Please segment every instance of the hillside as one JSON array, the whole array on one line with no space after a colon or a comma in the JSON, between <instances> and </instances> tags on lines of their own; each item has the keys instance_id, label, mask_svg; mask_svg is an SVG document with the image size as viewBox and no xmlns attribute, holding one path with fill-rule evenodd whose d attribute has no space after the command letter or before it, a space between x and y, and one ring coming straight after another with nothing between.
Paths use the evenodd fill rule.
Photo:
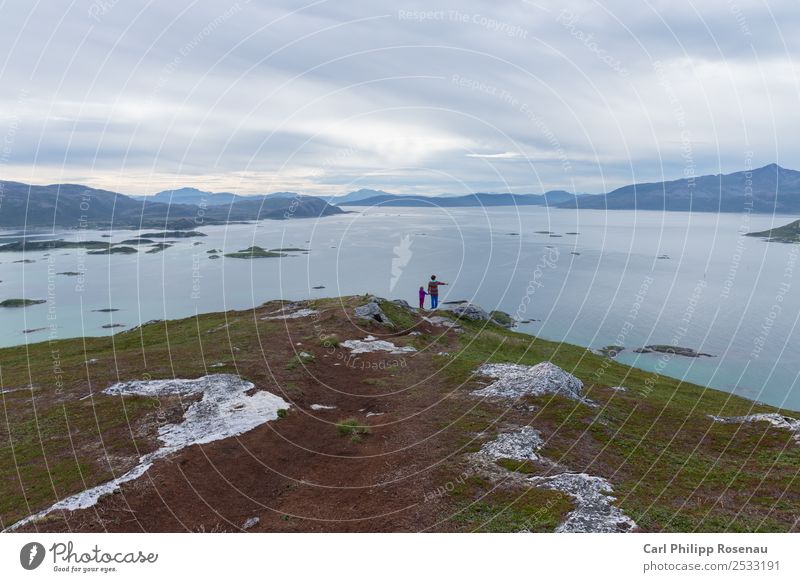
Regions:
<instances>
[{"instance_id":1,"label":"hillside","mask_svg":"<svg viewBox=\"0 0 800 582\"><path fill-rule=\"evenodd\" d=\"M411 196L403 196L383 193L378 195L341 201L335 200L335 204L339 206L371 206L412 207L475 207L498 206L523 206L534 205L539 206L559 204L569 200L573 200L575 196L563 191L553 191L543 194L478 193L466 195L443 197Z\"/></svg>"},{"instance_id":2,"label":"hillside","mask_svg":"<svg viewBox=\"0 0 800 582\"><path fill-rule=\"evenodd\" d=\"M564 208L605 209L613 210L622 209L721 212L794 213L800 211L800 172L771 164L761 168L724 175L709 175L697 177L693 180L685 179L662 182L636 184L623 187L603 195L580 196L573 201L559 204Z\"/></svg>"},{"instance_id":3,"label":"hillside","mask_svg":"<svg viewBox=\"0 0 800 582\"><path fill-rule=\"evenodd\" d=\"M721 212L793 213L800 212L800 172L771 164L761 168L724 175L707 175L694 178L628 185L604 194L575 194L557 190L541 194L479 193L455 196L401 196L379 191L361 190L340 199L331 199L332 203L341 206L441 207L551 206L562 208L600 209L607 210L649 210Z\"/></svg>"},{"instance_id":4,"label":"hillside","mask_svg":"<svg viewBox=\"0 0 800 582\"><path fill-rule=\"evenodd\" d=\"M226 203L205 207L187 203L180 204L159 202L151 199L137 200L123 194L71 184L37 186L14 182L0 182L0 227L22 228L27 226L72 228L95 227L137 228L141 227L192 228L202 224L224 224L231 221L313 217L341 214L341 210L316 197L234 198Z\"/></svg>"},{"instance_id":5,"label":"hillside","mask_svg":"<svg viewBox=\"0 0 800 582\"><path fill-rule=\"evenodd\" d=\"M800 428L793 414L626 366L582 348L540 340L485 321L458 320L452 312L426 318L401 304L360 296L297 303L271 302L252 310L201 315L183 320L153 323L109 337L65 340L0 350L4 423L0 424L0 528L17 523L17 531L285 531L796 531L800 500ZM53 374L53 353L58 354L58 375Z\"/></svg>"},{"instance_id":6,"label":"hillside","mask_svg":"<svg viewBox=\"0 0 800 582\"><path fill-rule=\"evenodd\" d=\"M800 220L796 220L788 224L764 231L748 233L746 236L763 238L770 242L793 243L800 242Z\"/></svg>"},{"instance_id":7,"label":"hillside","mask_svg":"<svg viewBox=\"0 0 800 582\"><path fill-rule=\"evenodd\" d=\"M162 191L150 196L139 196L134 198L141 200L171 204L183 204L216 206L221 205L229 205L233 202L243 200L262 200L276 198L293 198L301 196L293 192L277 192L269 194L239 195L228 192L213 192L200 190L191 186L177 189Z\"/></svg>"}]
</instances>

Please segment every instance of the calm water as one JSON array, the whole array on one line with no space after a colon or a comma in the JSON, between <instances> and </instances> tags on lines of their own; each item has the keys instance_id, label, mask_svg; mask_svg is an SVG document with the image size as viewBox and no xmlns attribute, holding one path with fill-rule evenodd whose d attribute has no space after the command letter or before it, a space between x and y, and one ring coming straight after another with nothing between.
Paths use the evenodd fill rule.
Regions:
<instances>
[{"instance_id":1,"label":"calm water","mask_svg":"<svg viewBox=\"0 0 800 582\"><path fill-rule=\"evenodd\" d=\"M522 331L595 348L614 343L626 345L620 361L788 408L800 409L799 366L797 321L800 314L800 264L795 264L800 245L783 245L740 236L741 230L759 230L791 221L792 217L647 212L546 210L542 208L442 209L370 209L319 220L267 221L258 224L202 228L208 237L182 240L160 254L93 256L74 250L26 253L33 263L13 263L24 258L20 253L0 253L0 298L48 299L49 304L0 311L0 346L78 336L110 334L120 329L102 329L103 324L118 323L130 327L155 319L178 318L204 312L246 308L274 298L290 299L368 293L415 302L417 289L434 273L450 284L441 300L466 299L538 321L520 326ZM303 246L312 252L288 258L252 260L208 259L206 251L216 247L229 253L255 244L266 248ZM630 349L649 343L674 343L718 356L700 359L633 354ZM94 230L58 234L59 238L120 241L136 234L131 231L116 231L109 240ZM54 274L63 271L84 271L83 279ZM120 309L112 314L92 311L105 308ZM552 231L558 238L535 231Z\"/></svg>"}]
</instances>

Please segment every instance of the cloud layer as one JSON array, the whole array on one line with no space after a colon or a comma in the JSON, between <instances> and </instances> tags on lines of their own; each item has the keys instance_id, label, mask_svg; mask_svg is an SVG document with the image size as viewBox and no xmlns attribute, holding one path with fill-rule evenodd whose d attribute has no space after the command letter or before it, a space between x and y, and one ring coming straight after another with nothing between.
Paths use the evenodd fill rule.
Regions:
<instances>
[{"instance_id":1,"label":"cloud layer","mask_svg":"<svg viewBox=\"0 0 800 582\"><path fill-rule=\"evenodd\" d=\"M59 4L4 3L0 9L0 102L0 178L40 183L79 182L130 193L150 193L178 185L250 193L284 190L336 194L363 187L418 193L486 191L540 192L551 189L599 192L632 182L732 171L773 162L798 168L798 78L796 66L798 11L792 0L676 3L657 0L633 3L616 0L549 3L531 1L453 2L316 1L303 4L288 1L139 3L98 0Z\"/></svg>"}]
</instances>

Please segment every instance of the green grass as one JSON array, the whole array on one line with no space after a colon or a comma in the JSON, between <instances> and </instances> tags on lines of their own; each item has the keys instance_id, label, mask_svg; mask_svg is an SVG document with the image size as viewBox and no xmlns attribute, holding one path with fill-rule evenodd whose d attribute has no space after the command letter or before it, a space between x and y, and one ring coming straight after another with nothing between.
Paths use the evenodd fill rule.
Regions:
<instances>
[{"instance_id":1,"label":"green grass","mask_svg":"<svg viewBox=\"0 0 800 582\"><path fill-rule=\"evenodd\" d=\"M362 424L356 418L348 418L338 421L336 425L337 432L342 436L350 436L354 442L360 442L365 435L369 435L371 431L370 427Z\"/></svg>"},{"instance_id":2,"label":"green grass","mask_svg":"<svg viewBox=\"0 0 800 582\"><path fill-rule=\"evenodd\" d=\"M486 533L511 532L551 532L563 521L564 517L574 507L568 496L560 492L545 489L533 488L521 491L517 490L485 490L476 488L472 495L477 495L476 500L462 499L470 494L464 492L463 487L451 494L461 498L463 508L453 517L454 521L467 531Z\"/></svg>"},{"instance_id":3,"label":"green grass","mask_svg":"<svg viewBox=\"0 0 800 582\"><path fill-rule=\"evenodd\" d=\"M517 403L474 402L464 414L435 421L452 433L454 442L469 443L478 433L495 434L505 425L532 425L548 440L541 454L570 468L610 478L620 507L647 531L790 531L800 510L797 473L800 466L800 449L786 432L762 423L742 425L713 423L707 415L732 416L777 410L725 393L626 366L577 346L546 341L494 326L462 321L465 333L441 338L441 349L454 355L441 361L425 389L465 395L475 387L473 372L483 362L510 362L532 365L548 359L584 381L587 394L601 405L597 409L562 398L529 398ZM27 508L40 509L64 496L108 480L112 472L100 450L108 452L109 458L137 459L137 445L147 450L147 443L132 438L153 421L156 401L142 397L110 398L101 396L81 401L89 379L96 392L121 379L198 377L205 362L231 361L231 345L238 347L232 363L252 355L270 358L270 364L280 367L292 353L273 353L268 336L282 331L283 324L255 320L249 315L212 313L177 321L157 322L114 336L53 341L1 349L2 389L26 387L31 381L35 387L5 394L0 400L9 419L0 423L0 518L7 524L27 513ZM469 481L447 495L457 526L470 531L552 531L572 505L567 497L546 489L496 491L488 484ZM352 417L336 424L336 432L359 443L371 429ZM386 301L381 307L400 327L416 323L414 314ZM53 357L57 354L63 384L73 392L63 399L54 398ZM503 459L497 464L516 473L536 474L536 465ZM291 399L303 397L301 373L282 384ZM393 388L391 376L364 377L365 384ZM315 309L339 308L342 298L314 301ZM324 343L314 332L307 331L310 341ZM626 386L628 392L612 392L609 386ZM252 379L270 383L269 373ZM87 368L87 358L97 358L100 362ZM352 297L348 309L361 300ZM294 355L294 367L302 362Z\"/></svg>"},{"instance_id":4,"label":"green grass","mask_svg":"<svg viewBox=\"0 0 800 582\"><path fill-rule=\"evenodd\" d=\"M339 337L335 334L328 334L320 337L319 340L320 345L325 348L340 348L340 341Z\"/></svg>"},{"instance_id":5,"label":"green grass","mask_svg":"<svg viewBox=\"0 0 800 582\"><path fill-rule=\"evenodd\" d=\"M382 310L394 325L398 332L404 332L412 330L416 327L418 320L415 315L405 308L389 301L383 301L379 304Z\"/></svg>"}]
</instances>

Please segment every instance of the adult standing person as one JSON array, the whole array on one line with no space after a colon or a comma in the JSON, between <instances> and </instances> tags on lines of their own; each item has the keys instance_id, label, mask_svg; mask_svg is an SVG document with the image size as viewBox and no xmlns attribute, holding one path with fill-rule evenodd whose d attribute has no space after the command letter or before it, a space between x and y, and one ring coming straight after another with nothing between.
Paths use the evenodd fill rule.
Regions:
<instances>
[{"instance_id":1,"label":"adult standing person","mask_svg":"<svg viewBox=\"0 0 800 582\"><path fill-rule=\"evenodd\" d=\"M428 293L430 297L431 301L431 309L436 309L438 305L439 286L448 284L443 282L436 280L436 276L432 275L430 280L428 284Z\"/></svg>"}]
</instances>

